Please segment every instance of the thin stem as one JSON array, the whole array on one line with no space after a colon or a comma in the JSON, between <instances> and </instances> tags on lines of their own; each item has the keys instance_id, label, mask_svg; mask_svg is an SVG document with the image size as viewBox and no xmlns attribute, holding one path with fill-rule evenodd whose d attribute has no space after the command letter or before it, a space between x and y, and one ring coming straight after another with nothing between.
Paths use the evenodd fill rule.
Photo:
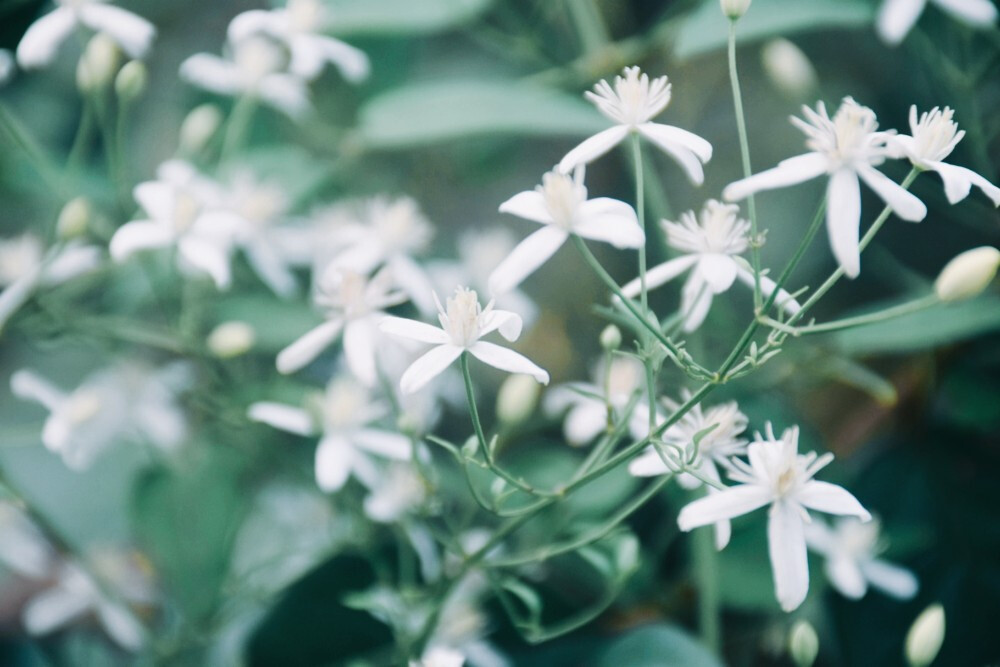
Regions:
<instances>
[{"instance_id":1,"label":"thin stem","mask_svg":"<svg viewBox=\"0 0 1000 667\"><path fill-rule=\"evenodd\" d=\"M85 99L79 124L67 159L67 163L71 169L75 169L84 158L85 153L92 138L94 127L94 112L91 103Z\"/></svg>"},{"instance_id":2,"label":"thin stem","mask_svg":"<svg viewBox=\"0 0 1000 667\"><path fill-rule=\"evenodd\" d=\"M941 303L940 299L934 294L926 296L875 312L823 323L798 327L791 326L765 318L765 323L775 328L795 336L830 332L880 322L929 308Z\"/></svg>"},{"instance_id":3,"label":"thin stem","mask_svg":"<svg viewBox=\"0 0 1000 667\"><path fill-rule=\"evenodd\" d=\"M644 236L644 241L639 248L639 274L641 290L639 295L643 313L648 313L648 299L646 275L647 271L646 260L646 248L645 235L646 231L645 218L643 165L639 133L632 132L632 149L634 161L636 192L636 207L639 224Z\"/></svg>"},{"instance_id":4,"label":"thin stem","mask_svg":"<svg viewBox=\"0 0 1000 667\"><path fill-rule=\"evenodd\" d=\"M473 426L483 455L486 462L489 463L492 458L488 450L488 446L479 415L474 393L474 390L468 360L468 352L463 351L460 357L460 364L465 384L466 394Z\"/></svg>"},{"instance_id":5,"label":"thin stem","mask_svg":"<svg viewBox=\"0 0 1000 667\"><path fill-rule=\"evenodd\" d=\"M718 557L714 543L714 530L695 530L692 539L692 558L694 566L694 575L698 586L699 618L699 626L703 642L718 656L721 648L720 633L721 620L718 579Z\"/></svg>"},{"instance_id":6,"label":"thin stem","mask_svg":"<svg viewBox=\"0 0 1000 667\"><path fill-rule=\"evenodd\" d=\"M599 11L594 5L593 0L565 0L575 29L581 40L585 54L595 53L603 49L607 43L609 37L601 19Z\"/></svg>"},{"instance_id":7,"label":"thin stem","mask_svg":"<svg viewBox=\"0 0 1000 667\"><path fill-rule=\"evenodd\" d=\"M238 99L233 108L228 119L222 145L219 161L223 163L230 158L242 146L256 107L256 101L254 97L245 94Z\"/></svg>"}]
</instances>

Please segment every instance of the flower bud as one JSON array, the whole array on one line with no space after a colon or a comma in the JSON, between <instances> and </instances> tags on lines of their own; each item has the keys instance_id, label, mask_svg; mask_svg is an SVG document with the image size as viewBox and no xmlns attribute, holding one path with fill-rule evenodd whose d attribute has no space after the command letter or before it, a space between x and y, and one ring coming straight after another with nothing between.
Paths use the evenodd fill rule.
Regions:
<instances>
[{"instance_id":1,"label":"flower bud","mask_svg":"<svg viewBox=\"0 0 1000 667\"><path fill-rule=\"evenodd\" d=\"M116 74L120 65L121 55L120 49L112 39L103 33L97 33L87 44L77 66L76 79L78 89L84 93L101 90L109 86Z\"/></svg>"},{"instance_id":2,"label":"flower bud","mask_svg":"<svg viewBox=\"0 0 1000 667\"><path fill-rule=\"evenodd\" d=\"M797 667L811 667L815 661L819 650L819 640L814 628L808 621L800 620L794 624L789 634L788 645L790 657Z\"/></svg>"},{"instance_id":3,"label":"flower bud","mask_svg":"<svg viewBox=\"0 0 1000 667\"><path fill-rule=\"evenodd\" d=\"M612 324L607 326L601 333L599 339L602 348L608 351L616 350L621 346L622 340L622 335L620 329L616 326Z\"/></svg>"},{"instance_id":4,"label":"flower bud","mask_svg":"<svg viewBox=\"0 0 1000 667\"><path fill-rule=\"evenodd\" d=\"M92 212L90 202L84 197L77 197L68 202L62 209L57 220L57 233L60 239L67 240L77 238L85 234L89 225Z\"/></svg>"},{"instance_id":5,"label":"flower bud","mask_svg":"<svg viewBox=\"0 0 1000 667\"><path fill-rule=\"evenodd\" d=\"M905 645L905 654L908 664L912 667L925 667L931 664L937 656L944 640L945 632L945 615L943 607L936 602L924 610L917 618L907 634Z\"/></svg>"},{"instance_id":6,"label":"flower bud","mask_svg":"<svg viewBox=\"0 0 1000 667\"><path fill-rule=\"evenodd\" d=\"M745 14L749 7L752 0L720 0L721 9L726 16L732 20L737 20Z\"/></svg>"},{"instance_id":7,"label":"flower bud","mask_svg":"<svg viewBox=\"0 0 1000 667\"><path fill-rule=\"evenodd\" d=\"M191 154L200 152L220 127L223 121L223 115L219 107L213 104L204 104L195 108L187 116L180 127L180 146L183 152Z\"/></svg>"},{"instance_id":8,"label":"flower bud","mask_svg":"<svg viewBox=\"0 0 1000 667\"><path fill-rule=\"evenodd\" d=\"M252 348L255 342L255 331L249 324L239 321L229 321L219 325L208 335L207 344L210 351L217 357L224 359L236 357L246 353Z\"/></svg>"},{"instance_id":9,"label":"flower bud","mask_svg":"<svg viewBox=\"0 0 1000 667\"><path fill-rule=\"evenodd\" d=\"M1000 251L990 246L983 246L962 253L951 260L943 269L935 282L935 292L942 301L959 301L975 297L986 289L995 276L1000 265Z\"/></svg>"},{"instance_id":10,"label":"flower bud","mask_svg":"<svg viewBox=\"0 0 1000 667\"><path fill-rule=\"evenodd\" d=\"M764 70L773 83L786 95L795 99L800 99L811 96L818 84L818 77L812 64L804 52L792 42L779 38L769 42L762 48L761 57Z\"/></svg>"},{"instance_id":11,"label":"flower bud","mask_svg":"<svg viewBox=\"0 0 1000 667\"><path fill-rule=\"evenodd\" d=\"M497 417L502 421L509 424L519 423L530 417L536 406L540 391L540 386L531 376L522 374L514 374L505 379L500 387L497 398Z\"/></svg>"},{"instance_id":12,"label":"flower bud","mask_svg":"<svg viewBox=\"0 0 1000 667\"><path fill-rule=\"evenodd\" d=\"M115 79L115 91L120 100L128 102L138 98L145 92L147 86L148 76L148 72L146 66L140 61L133 60L126 63L121 69Z\"/></svg>"}]
</instances>

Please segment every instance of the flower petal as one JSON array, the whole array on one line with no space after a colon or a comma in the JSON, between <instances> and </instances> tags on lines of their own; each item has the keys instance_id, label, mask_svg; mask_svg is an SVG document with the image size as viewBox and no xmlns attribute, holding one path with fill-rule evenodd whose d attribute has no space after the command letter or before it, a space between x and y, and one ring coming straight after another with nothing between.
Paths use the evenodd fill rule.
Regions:
<instances>
[{"instance_id":1,"label":"flower petal","mask_svg":"<svg viewBox=\"0 0 1000 667\"><path fill-rule=\"evenodd\" d=\"M117 230L110 241L109 250L112 259L116 262L123 262L136 252L151 249L169 246L174 242L173 230L161 223L152 221L134 221L125 224Z\"/></svg>"},{"instance_id":2,"label":"flower petal","mask_svg":"<svg viewBox=\"0 0 1000 667\"><path fill-rule=\"evenodd\" d=\"M968 196L971 190L971 186L975 184L991 199L995 206L1000 206L1000 189L978 174L966 168L941 162L929 163L930 168L937 172L941 177L949 203L954 204L962 200Z\"/></svg>"},{"instance_id":3,"label":"flower petal","mask_svg":"<svg viewBox=\"0 0 1000 667\"><path fill-rule=\"evenodd\" d=\"M558 170L565 174L572 172L577 166L591 162L605 153L622 141L628 135L629 127L622 125L618 125L600 132L585 140L564 156L558 166Z\"/></svg>"},{"instance_id":4,"label":"flower petal","mask_svg":"<svg viewBox=\"0 0 1000 667\"><path fill-rule=\"evenodd\" d=\"M409 366L400 379L400 387L403 394L412 394L424 386L457 359L464 349L460 347L447 343L433 348L420 357Z\"/></svg>"},{"instance_id":5,"label":"flower petal","mask_svg":"<svg viewBox=\"0 0 1000 667\"><path fill-rule=\"evenodd\" d=\"M46 265L42 272L41 278L45 285L58 285L95 269L101 264L101 252L96 246L86 245L69 245Z\"/></svg>"},{"instance_id":6,"label":"flower petal","mask_svg":"<svg viewBox=\"0 0 1000 667\"><path fill-rule=\"evenodd\" d=\"M242 83L240 73L234 64L215 55L204 53L200 53L191 56L182 62L179 71L180 77L189 83L208 91L224 95L234 95L240 92Z\"/></svg>"},{"instance_id":7,"label":"flower petal","mask_svg":"<svg viewBox=\"0 0 1000 667\"><path fill-rule=\"evenodd\" d=\"M842 168L832 174L828 185L826 222L829 239L834 256L849 278L856 278L860 271L859 229L861 208L860 189L857 174L850 169Z\"/></svg>"},{"instance_id":8,"label":"flower petal","mask_svg":"<svg viewBox=\"0 0 1000 667\"><path fill-rule=\"evenodd\" d=\"M861 570L872 586L898 599L909 599L915 596L919 589L919 583L913 573L906 569L879 559L861 563Z\"/></svg>"},{"instance_id":9,"label":"flower petal","mask_svg":"<svg viewBox=\"0 0 1000 667\"><path fill-rule=\"evenodd\" d=\"M713 299L713 293L711 289L697 272L692 272L682 289L681 309L684 319L683 330L689 333L695 331L704 321L711 307Z\"/></svg>"},{"instance_id":10,"label":"flower petal","mask_svg":"<svg viewBox=\"0 0 1000 667\"><path fill-rule=\"evenodd\" d=\"M660 476L672 472L666 465L657 451L651 447L645 450L642 454L634 459L629 463L628 470L633 476L642 477Z\"/></svg>"},{"instance_id":11,"label":"flower petal","mask_svg":"<svg viewBox=\"0 0 1000 667\"><path fill-rule=\"evenodd\" d=\"M480 326L480 338L493 331L499 329L500 334L507 340L513 342L519 337L523 327L523 322L521 317L517 314L510 311L495 309L481 319Z\"/></svg>"},{"instance_id":12,"label":"flower petal","mask_svg":"<svg viewBox=\"0 0 1000 667\"><path fill-rule=\"evenodd\" d=\"M96 609L99 620L107 633L118 645L127 650L134 651L141 649L145 641L145 631L143 627L136 619L122 604L103 601L98 604Z\"/></svg>"},{"instance_id":13,"label":"flower petal","mask_svg":"<svg viewBox=\"0 0 1000 667\"><path fill-rule=\"evenodd\" d=\"M584 238L610 243L617 248L639 248L645 244L645 234L639 225L636 211L627 203L609 198L596 198L584 202L578 210L577 219L573 225L573 232Z\"/></svg>"},{"instance_id":14,"label":"flower petal","mask_svg":"<svg viewBox=\"0 0 1000 667\"><path fill-rule=\"evenodd\" d=\"M379 329L387 334L431 344L446 344L450 342L450 338L444 330L425 323L414 320L392 316L387 316L379 321Z\"/></svg>"},{"instance_id":15,"label":"flower petal","mask_svg":"<svg viewBox=\"0 0 1000 667\"><path fill-rule=\"evenodd\" d=\"M156 33L155 27L147 20L127 10L109 4L89 2L82 5L78 10L81 22L96 31L103 32L110 36L131 58L138 59L145 57L149 50Z\"/></svg>"},{"instance_id":16,"label":"flower petal","mask_svg":"<svg viewBox=\"0 0 1000 667\"><path fill-rule=\"evenodd\" d=\"M41 376L30 370L23 369L16 372L11 376L10 383L12 393L19 398L38 402L51 412L56 410L67 398L67 394Z\"/></svg>"},{"instance_id":17,"label":"flower petal","mask_svg":"<svg viewBox=\"0 0 1000 667\"><path fill-rule=\"evenodd\" d=\"M696 270L711 289L714 294L722 293L730 288L737 275L737 266L735 262L730 256L716 253L701 254Z\"/></svg>"},{"instance_id":18,"label":"flower petal","mask_svg":"<svg viewBox=\"0 0 1000 667\"><path fill-rule=\"evenodd\" d=\"M275 37L274 23L274 15L271 11L263 10L248 10L241 13L232 18L227 29L227 39L230 44L235 44L243 41L253 35L262 33Z\"/></svg>"},{"instance_id":19,"label":"flower petal","mask_svg":"<svg viewBox=\"0 0 1000 667\"><path fill-rule=\"evenodd\" d=\"M868 186L872 188L901 219L913 222L920 221L926 216L927 210L925 205L914 195L890 179L879 171L868 165L863 165L858 168L858 173Z\"/></svg>"},{"instance_id":20,"label":"flower petal","mask_svg":"<svg viewBox=\"0 0 1000 667\"><path fill-rule=\"evenodd\" d=\"M35 267L19 278L0 293L0 329L1 331L8 321L33 295L43 275L40 267Z\"/></svg>"},{"instance_id":21,"label":"flower petal","mask_svg":"<svg viewBox=\"0 0 1000 667\"><path fill-rule=\"evenodd\" d=\"M400 434L372 429L360 429L351 435L357 445L371 452L380 456L397 460L410 460L412 456L412 444L409 438Z\"/></svg>"},{"instance_id":22,"label":"flower petal","mask_svg":"<svg viewBox=\"0 0 1000 667\"><path fill-rule=\"evenodd\" d=\"M879 35L885 42L891 45L899 44L905 37L916 23L925 8L926 0L885 0L876 19L876 28Z\"/></svg>"},{"instance_id":23,"label":"flower petal","mask_svg":"<svg viewBox=\"0 0 1000 667\"><path fill-rule=\"evenodd\" d=\"M678 515L678 525L682 531L686 532L698 527L716 523L721 520L733 518L753 511L771 502L771 493L765 487L754 485L741 485L728 488L696 500L685 506Z\"/></svg>"},{"instance_id":24,"label":"flower petal","mask_svg":"<svg viewBox=\"0 0 1000 667\"><path fill-rule=\"evenodd\" d=\"M488 280L489 289L493 295L500 295L513 289L551 257L568 238L566 231L553 225L547 225L522 240L491 274Z\"/></svg>"},{"instance_id":25,"label":"flower petal","mask_svg":"<svg viewBox=\"0 0 1000 667\"><path fill-rule=\"evenodd\" d=\"M59 47L72 32L76 24L76 17L74 11L68 7L60 7L32 23L25 33L17 47L16 56L19 66L25 69L37 68L46 66L53 60Z\"/></svg>"},{"instance_id":26,"label":"flower petal","mask_svg":"<svg viewBox=\"0 0 1000 667\"><path fill-rule=\"evenodd\" d=\"M391 272L391 280L400 287L423 314L428 315L437 312L433 295L434 287L426 271L408 255L398 254L391 257L388 262Z\"/></svg>"},{"instance_id":27,"label":"flower petal","mask_svg":"<svg viewBox=\"0 0 1000 667\"><path fill-rule=\"evenodd\" d=\"M782 501L774 504L769 514L768 531L769 552L776 597L783 610L789 612L799 607L808 593L809 576L803 518L799 508L791 503Z\"/></svg>"},{"instance_id":28,"label":"flower petal","mask_svg":"<svg viewBox=\"0 0 1000 667\"><path fill-rule=\"evenodd\" d=\"M325 492L334 492L342 488L351 472L356 454L349 443L340 436L336 435L328 435L321 440L315 452L315 477L319 488Z\"/></svg>"},{"instance_id":29,"label":"flower petal","mask_svg":"<svg viewBox=\"0 0 1000 667\"><path fill-rule=\"evenodd\" d=\"M86 612L91 602L87 596L58 587L54 587L38 594L29 600L22 613L22 621L28 633L32 635L43 635L53 631L66 624Z\"/></svg>"},{"instance_id":30,"label":"flower petal","mask_svg":"<svg viewBox=\"0 0 1000 667\"><path fill-rule=\"evenodd\" d=\"M194 237L189 235L179 240L178 245L179 258L195 269L209 275L219 290L228 288L231 279L229 253L218 244L201 238Z\"/></svg>"},{"instance_id":31,"label":"flower petal","mask_svg":"<svg viewBox=\"0 0 1000 667\"><path fill-rule=\"evenodd\" d=\"M581 401L569 411L565 418L563 429L564 435L569 442L575 445L582 445L591 441L607 428L607 413L604 405L596 401Z\"/></svg>"},{"instance_id":32,"label":"flower petal","mask_svg":"<svg viewBox=\"0 0 1000 667\"><path fill-rule=\"evenodd\" d=\"M304 81L298 77L282 73L277 73L264 76L257 85L257 95L263 101L294 119L301 117L310 110L310 106L308 89Z\"/></svg>"},{"instance_id":33,"label":"flower petal","mask_svg":"<svg viewBox=\"0 0 1000 667\"><path fill-rule=\"evenodd\" d=\"M368 77L370 70L370 63L366 53L341 41L331 37L311 35L296 35L291 40L291 62L288 69L294 74L309 79L316 78L326 61L334 64L346 80L353 83L361 82Z\"/></svg>"},{"instance_id":34,"label":"flower petal","mask_svg":"<svg viewBox=\"0 0 1000 667\"><path fill-rule=\"evenodd\" d=\"M838 515L850 515L859 517L863 521L871 520L871 515L850 492L837 485L822 481L812 480L805 484L796 495L796 500L806 507L818 511Z\"/></svg>"},{"instance_id":35,"label":"flower petal","mask_svg":"<svg viewBox=\"0 0 1000 667\"><path fill-rule=\"evenodd\" d=\"M250 420L266 424L277 429L302 436L309 436L316 434L316 424L314 419L308 411L300 408L274 402L258 402L250 405L247 415Z\"/></svg>"},{"instance_id":36,"label":"flower petal","mask_svg":"<svg viewBox=\"0 0 1000 667\"><path fill-rule=\"evenodd\" d=\"M998 11L995 5L989 0L936 0L937 5L955 17L971 25L981 27L988 27L997 21Z\"/></svg>"},{"instance_id":37,"label":"flower petal","mask_svg":"<svg viewBox=\"0 0 1000 667\"><path fill-rule=\"evenodd\" d=\"M290 374L304 367L315 359L323 350L334 342L341 332L344 322L340 319L334 319L319 325L282 350L278 355L276 361L277 370L283 374Z\"/></svg>"},{"instance_id":38,"label":"flower petal","mask_svg":"<svg viewBox=\"0 0 1000 667\"><path fill-rule=\"evenodd\" d=\"M713 152L712 145L705 139L693 133L678 127L669 125L649 122L639 126L639 132L659 145L663 143L678 145L697 156L701 162L706 163L711 160Z\"/></svg>"},{"instance_id":39,"label":"flower petal","mask_svg":"<svg viewBox=\"0 0 1000 667\"><path fill-rule=\"evenodd\" d=\"M645 136L659 148L672 157L682 168L694 184L701 185L704 180L704 171L700 157L684 146L662 137L654 130L659 127L666 127L651 123L638 126L638 131Z\"/></svg>"},{"instance_id":40,"label":"flower petal","mask_svg":"<svg viewBox=\"0 0 1000 667\"><path fill-rule=\"evenodd\" d=\"M691 254L672 259L648 270L646 276L647 290L655 289L676 277L694 265L698 261L698 256ZM637 277L622 288L623 293L629 298L633 298L639 295L641 291L641 280Z\"/></svg>"},{"instance_id":41,"label":"flower petal","mask_svg":"<svg viewBox=\"0 0 1000 667\"><path fill-rule=\"evenodd\" d=\"M536 190L530 190L516 194L501 204L498 212L505 213L543 224L551 224L553 220L552 216L548 210L544 196Z\"/></svg>"},{"instance_id":42,"label":"flower petal","mask_svg":"<svg viewBox=\"0 0 1000 667\"><path fill-rule=\"evenodd\" d=\"M509 372L531 375L537 381L542 384L549 384L549 374L522 355L514 351L495 344L479 340L468 349L471 354L481 361L496 368Z\"/></svg>"},{"instance_id":43,"label":"flower petal","mask_svg":"<svg viewBox=\"0 0 1000 667\"><path fill-rule=\"evenodd\" d=\"M789 315L796 315L801 309L801 305L784 289L780 289L774 303ZM751 288L755 288L755 283L753 273L749 266L737 259L737 278L742 282ZM763 275L760 278L761 291L765 299L769 298L777 286L776 282L767 276Z\"/></svg>"},{"instance_id":44,"label":"flower petal","mask_svg":"<svg viewBox=\"0 0 1000 667\"><path fill-rule=\"evenodd\" d=\"M731 536L731 522L727 520L722 520L714 524L716 549L719 551L723 550L729 543Z\"/></svg>"},{"instance_id":45,"label":"flower petal","mask_svg":"<svg viewBox=\"0 0 1000 667\"><path fill-rule=\"evenodd\" d=\"M836 555L827 559L825 569L827 576L833 586L844 596L855 600L863 597L867 591L868 586L864 576L856 561L843 555Z\"/></svg>"},{"instance_id":46,"label":"flower petal","mask_svg":"<svg viewBox=\"0 0 1000 667\"><path fill-rule=\"evenodd\" d=\"M820 153L807 153L783 160L775 167L730 184L723 190L723 197L729 201L739 201L754 193L766 190L775 189L801 183L821 175L827 171L828 159Z\"/></svg>"},{"instance_id":47,"label":"flower petal","mask_svg":"<svg viewBox=\"0 0 1000 667\"><path fill-rule=\"evenodd\" d=\"M296 293L298 286L297 280L285 261L279 254L275 245L266 240L245 246L244 251L248 262L259 278L277 295L284 298L290 297Z\"/></svg>"},{"instance_id":48,"label":"flower petal","mask_svg":"<svg viewBox=\"0 0 1000 667\"><path fill-rule=\"evenodd\" d=\"M376 343L377 331L372 320L367 318L363 319L350 320L345 324L343 336L343 346L344 356L348 366L353 375L364 385L370 387L374 386L377 380L376 353Z\"/></svg>"}]
</instances>

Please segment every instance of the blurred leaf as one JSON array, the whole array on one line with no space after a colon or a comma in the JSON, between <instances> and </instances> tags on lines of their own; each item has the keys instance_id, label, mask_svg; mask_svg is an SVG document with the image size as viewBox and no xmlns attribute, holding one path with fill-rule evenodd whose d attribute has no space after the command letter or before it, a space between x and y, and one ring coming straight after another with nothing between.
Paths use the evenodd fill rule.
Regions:
<instances>
[{"instance_id":1,"label":"blurred leaf","mask_svg":"<svg viewBox=\"0 0 1000 667\"><path fill-rule=\"evenodd\" d=\"M330 0L327 4L335 20L334 28L337 34L374 34L429 33L444 30L470 20L492 5L492 0L384 0Z\"/></svg>"},{"instance_id":2,"label":"blurred leaf","mask_svg":"<svg viewBox=\"0 0 1000 667\"><path fill-rule=\"evenodd\" d=\"M740 44L779 36L786 37L796 32L833 27L853 27L870 25L874 19L874 4L865 0L755 0L738 25L738 39ZM701 6L689 14L681 25L675 48L675 55L679 58L689 58L727 47L729 22L721 12L718 0L705 0Z\"/></svg>"},{"instance_id":3,"label":"blurred leaf","mask_svg":"<svg viewBox=\"0 0 1000 667\"><path fill-rule=\"evenodd\" d=\"M733 532L730 543L719 554L719 591L723 606L743 611L773 613L779 608L776 600L768 555L768 546L766 538L766 513L761 512L756 515L740 520L740 525Z\"/></svg>"},{"instance_id":4,"label":"blurred leaf","mask_svg":"<svg viewBox=\"0 0 1000 667\"><path fill-rule=\"evenodd\" d=\"M720 667L723 664L695 639L675 626L663 624L642 627L632 631L612 645L596 662L596 667Z\"/></svg>"},{"instance_id":5,"label":"blurred leaf","mask_svg":"<svg viewBox=\"0 0 1000 667\"><path fill-rule=\"evenodd\" d=\"M277 352L297 339L322 322L322 318L306 304L299 301L285 301L263 294L228 297L218 301L214 309L218 323L235 320L249 324L255 330L255 351L268 353Z\"/></svg>"},{"instance_id":6,"label":"blurred leaf","mask_svg":"<svg viewBox=\"0 0 1000 667\"><path fill-rule=\"evenodd\" d=\"M605 129L611 124L579 96L514 81L441 81L416 84L377 96L361 109L359 126L362 142L373 148L402 148L431 144L482 134L502 134L549 137L556 136L585 136Z\"/></svg>"}]
</instances>

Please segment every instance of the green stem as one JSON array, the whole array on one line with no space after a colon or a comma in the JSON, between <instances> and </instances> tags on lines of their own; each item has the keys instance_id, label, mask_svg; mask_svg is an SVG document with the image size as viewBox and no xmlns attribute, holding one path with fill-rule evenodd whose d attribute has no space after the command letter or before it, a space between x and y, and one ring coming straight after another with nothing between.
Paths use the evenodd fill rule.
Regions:
<instances>
[{"instance_id":1,"label":"green stem","mask_svg":"<svg viewBox=\"0 0 1000 667\"><path fill-rule=\"evenodd\" d=\"M640 137L638 133L632 132L632 149L634 161L636 192L636 207L639 224L644 236L644 241L639 248L639 274L641 290L639 295L643 313L648 313L648 299L646 275L647 271L646 260L646 247L645 236L646 232L645 217L643 168Z\"/></svg>"},{"instance_id":2,"label":"green stem","mask_svg":"<svg viewBox=\"0 0 1000 667\"><path fill-rule=\"evenodd\" d=\"M703 642L714 654L719 655L721 651L720 629L721 619L718 579L719 575L718 558L714 543L714 530L703 529L695 531L692 537L692 558L694 565L694 574L698 589L698 605L699 626Z\"/></svg>"},{"instance_id":3,"label":"green stem","mask_svg":"<svg viewBox=\"0 0 1000 667\"><path fill-rule=\"evenodd\" d=\"M934 293L930 295L872 313L832 321L823 323L798 327L791 326L765 318L765 322L775 328L795 336L830 332L879 322L926 309L941 304L940 300Z\"/></svg>"},{"instance_id":4,"label":"green stem","mask_svg":"<svg viewBox=\"0 0 1000 667\"><path fill-rule=\"evenodd\" d=\"M474 393L474 390L468 360L468 352L463 351L460 357L460 364L464 379L467 399L471 418L476 435L485 460L488 463L492 460L479 415Z\"/></svg>"},{"instance_id":5,"label":"green stem","mask_svg":"<svg viewBox=\"0 0 1000 667\"><path fill-rule=\"evenodd\" d=\"M85 153L92 138L94 127L94 112L91 104L88 100L84 100L84 104L79 124L67 159L67 163L70 169L76 169L85 157Z\"/></svg>"},{"instance_id":6,"label":"green stem","mask_svg":"<svg viewBox=\"0 0 1000 667\"><path fill-rule=\"evenodd\" d=\"M576 31L580 37L585 54L590 54L602 50L607 43L609 38L598 9L594 5L593 0L566 0L567 8Z\"/></svg>"},{"instance_id":7,"label":"green stem","mask_svg":"<svg viewBox=\"0 0 1000 667\"><path fill-rule=\"evenodd\" d=\"M256 107L256 100L250 95L243 95L238 99L233 108L226 125L219 161L224 164L242 146Z\"/></svg>"}]
</instances>

